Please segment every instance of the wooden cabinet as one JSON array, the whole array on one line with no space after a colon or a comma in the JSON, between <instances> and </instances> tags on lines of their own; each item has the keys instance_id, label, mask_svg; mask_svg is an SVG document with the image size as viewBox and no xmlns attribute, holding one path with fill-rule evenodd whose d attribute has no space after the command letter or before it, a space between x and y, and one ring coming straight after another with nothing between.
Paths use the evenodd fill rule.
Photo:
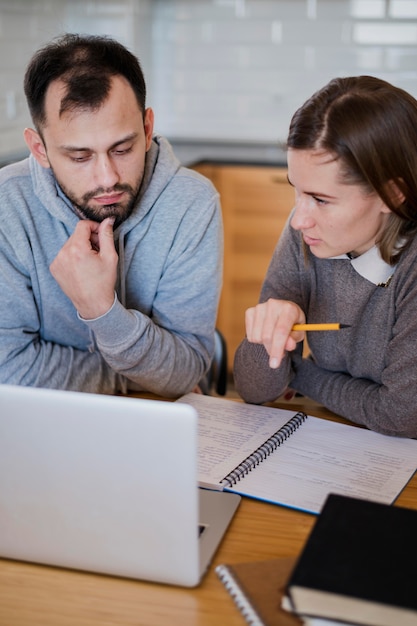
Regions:
<instances>
[{"instance_id":1,"label":"wooden cabinet","mask_svg":"<svg viewBox=\"0 0 417 626\"><path fill-rule=\"evenodd\" d=\"M245 334L245 310L258 302L261 286L274 249L294 202L294 192L287 180L287 169L282 167L203 164L194 168L210 178L220 193L223 215L225 239L224 260L224 278L217 325L224 335L228 346L228 368L232 371L235 351Z\"/></svg>"}]
</instances>

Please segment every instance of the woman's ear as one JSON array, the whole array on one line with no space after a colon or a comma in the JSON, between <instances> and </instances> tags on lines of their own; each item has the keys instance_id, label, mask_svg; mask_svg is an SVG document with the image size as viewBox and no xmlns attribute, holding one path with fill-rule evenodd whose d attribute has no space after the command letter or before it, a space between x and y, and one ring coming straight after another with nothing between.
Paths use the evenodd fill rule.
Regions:
<instances>
[{"instance_id":1,"label":"woman's ear","mask_svg":"<svg viewBox=\"0 0 417 626\"><path fill-rule=\"evenodd\" d=\"M50 164L47 155L45 146L43 141L41 137L38 132L30 128L26 128L24 131L24 138L27 145L31 153L40 165L45 168L50 168Z\"/></svg>"},{"instance_id":2,"label":"woman's ear","mask_svg":"<svg viewBox=\"0 0 417 626\"><path fill-rule=\"evenodd\" d=\"M405 199L405 195L400 188L399 185L403 182L402 179L396 180L390 179L386 184L386 190L389 197L393 205L397 207L403 203Z\"/></svg>"}]
</instances>

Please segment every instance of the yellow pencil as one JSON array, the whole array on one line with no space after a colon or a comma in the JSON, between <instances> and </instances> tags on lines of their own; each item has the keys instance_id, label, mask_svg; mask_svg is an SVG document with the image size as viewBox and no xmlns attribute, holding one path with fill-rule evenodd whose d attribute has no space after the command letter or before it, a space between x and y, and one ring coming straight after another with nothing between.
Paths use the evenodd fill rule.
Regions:
<instances>
[{"instance_id":1,"label":"yellow pencil","mask_svg":"<svg viewBox=\"0 0 417 626\"><path fill-rule=\"evenodd\" d=\"M334 330L338 330L349 327L348 325L337 323L314 323L310 324L297 324L293 325L292 330L295 331L319 331Z\"/></svg>"}]
</instances>

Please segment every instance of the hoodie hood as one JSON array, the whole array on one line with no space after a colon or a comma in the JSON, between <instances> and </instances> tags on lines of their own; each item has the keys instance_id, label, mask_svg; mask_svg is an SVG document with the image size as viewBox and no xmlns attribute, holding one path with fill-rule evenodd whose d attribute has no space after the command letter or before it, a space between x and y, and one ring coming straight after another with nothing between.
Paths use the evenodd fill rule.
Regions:
<instances>
[{"instance_id":1,"label":"hoodie hood","mask_svg":"<svg viewBox=\"0 0 417 626\"><path fill-rule=\"evenodd\" d=\"M181 165L174 153L170 144L165 138L158 136L154 136L149 149L146 155L145 162L144 174L135 207L130 216L123 222L119 226L116 231L125 234L148 214L156 201L178 171Z\"/></svg>"}]
</instances>

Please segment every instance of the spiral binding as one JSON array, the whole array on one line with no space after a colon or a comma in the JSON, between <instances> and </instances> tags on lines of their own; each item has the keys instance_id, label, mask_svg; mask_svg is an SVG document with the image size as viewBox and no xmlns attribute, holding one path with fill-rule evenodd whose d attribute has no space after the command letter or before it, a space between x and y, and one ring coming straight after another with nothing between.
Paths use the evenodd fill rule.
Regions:
<instances>
[{"instance_id":1,"label":"spiral binding","mask_svg":"<svg viewBox=\"0 0 417 626\"><path fill-rule=\"evenodd\" d=\"M221 481L221 484L227 487L232 487L255 467L264 460L292 435L308 417L304 412L299 412L270 437L266 441L247 457Z\"/></svg>"},{"instance_id":2,"label":"spiral binding","mask_svg":"<svg viewBox=\"0 0 417 626\"><path fill-rule=\"evenodd\" d=\"M249 600L240 588L233 575L225 565L219 565L214 569L217 575L231 596L237 607L242 614L247 623L251 626L262 626L263 622Z\"/></svg>"}]
</instances>

